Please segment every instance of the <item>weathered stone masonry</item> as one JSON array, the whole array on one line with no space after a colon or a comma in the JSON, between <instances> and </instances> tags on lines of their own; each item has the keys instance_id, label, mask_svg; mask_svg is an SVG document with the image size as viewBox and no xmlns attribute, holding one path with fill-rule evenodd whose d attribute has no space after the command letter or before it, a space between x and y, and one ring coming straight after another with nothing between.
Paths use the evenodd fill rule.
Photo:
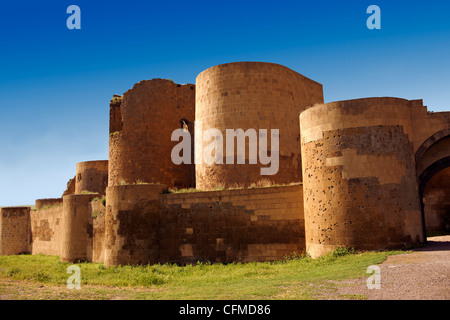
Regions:
<instances>
[{"instance_id":1,"label":"weathered stone masonry","mask_svg":"<svg viewBox=\"0 0 450 320\"><path fill-rule=\"evenodd\" d=\"M163 79L141 81L121 96L115 94L110 104L109 160L77 163L75 177L70 180L61 198L36 200L36 208L0 208L0 254L40 253L60 256L63 261L85 260L112 265L159 263L170 262L183 264L201 261L221 262L277 260L293 253L308 253L315 258L343 246L364 250L377 250L416 245L426 240L426 231L450 229L449 181L450 157L450 112L429 113L421 101L382 97L324 103L322 85L283 66L270 63L238 62L212 67L199 74L195 84L180 85ZM278 174L269 177L260 175L261 164L249 164L247 147L246 164L218 164L195 163L176 165L171 161L171 151L178 142L171 140L172 131L183 128L194 142L194 121L202 121L202 133L209 128L218 129L225 138L227 129L280 129L280 157ZM282 186L254 188L265 177ZM170 193L169 189L196 187L195 192Z\"/></svg>"}]
</instances>

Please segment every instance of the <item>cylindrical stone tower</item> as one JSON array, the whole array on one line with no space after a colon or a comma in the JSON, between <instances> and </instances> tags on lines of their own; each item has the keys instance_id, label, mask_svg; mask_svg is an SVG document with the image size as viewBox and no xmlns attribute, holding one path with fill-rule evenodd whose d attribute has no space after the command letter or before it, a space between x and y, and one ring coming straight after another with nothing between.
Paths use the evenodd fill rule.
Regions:
<instances>
[{"instance_id":1,"label":"cylindrical stone tower","mask_svg":"<svg viewBox=\"0 0 450 320\"><path fill-rule=\"evenodd\" d=\"M88 259L88 249L90 238L92 238L92 227L89 223L91 212L91 205L90 203L92 199L99 196L99 194L76 194L63 196L63 206L62 229L63 230L61 252L61 260L64 261L75 262L79 260L84 261Z\"/></svg>"},{"instance_id":2,"label":"cylindrical stone tower","mask_svg":"<svg viewBox=\"0 0 450 320\"><path fill-rule=\"evenodd\" d=\"M83 191L88 192L98 193L105 196L105 192L108 182L108 163L107 159L102 161L93 161L83 162L77 163L76 168L76 175L75 194L81 194Z\"/></svg>"},{"instance_id":3,"label":"cylindrical stone tower","mask_svg":"<svg viewBox=\"0 0 450 320\"><path fill-rule=\"evenodd\" d=\"M125 185L108 187L106 195L105 233L104 256L104 262L105 266L118 265L156 263L159 255L158 249L159 249L157 236L158 230L160 207L160 195L163 190L167 188L165 185L155 184L140 184L138 185Z\"/></svg>"},{"instance_id":4,"label":"cylindrical stone tower","mask_svg":"<svg viewBox=\"0 0 450 320\"><path fill-rule=\"evenodd\" d=\"M195 86L191 84L183 85L176 84L172 81L160 79L142 81L136 84L121 97L116 96L111 100L110 107L109 179L109 186L140 183L163 183L169 186L184 187L191 187L194 183L193 179L194 169L193 161L189 159L190 164L183 163L177 164L172 161L172 150L180 141L172 141L172 132L177 129L185 129L189 132L193 132L195 101Z\"/></svg>"},{"instance_id":5,"label":"cylindrical stone tower","mask_svg":"<svg viewBox=\"0 0 450 320\"><path fill-rule=\"evenodd\" d=\"M395 248L422 242L423 238L420 208L413 155L412 136L409 101L395 98L368 98L355 100L335 102L315 106L303 112L300 116L302 150L305 217L305 235L307 252L313 257L325 254L338 247L353 247L359 250L373 250Z\"/></svg>"},{"instance_id":6,"label":"cylindrical stone tower","mask_svg":"<svg viewBox=\"0 0 450 320\"><path fill-rule=\"evenodd\" d=\"M200 189L213 189L219 186L249 185L263 179L268 179L278 183L301 182L301 161L298 119L299 113L308 107L318 103L323 103L323 94L322 85L303 76L286 67L277 64L256 62L238 62L214 66L199 74L196 81L196 139L204 139L196 147L196 156L202 154L203 162L196 160L196 186ZM256 140L257 145L250 148L250 139L245 137L245 156L241 158L245 164L238 164L238 151L238 139L233 137L229 142L226 129L234 130L241 129L248 134L256 133L257 138L261 130L267 129L267 156L277 149L271 138L272 129L279 130L279 168L273 168L269 175L262 175L261 168L268 168L275 164L264 164L258 154L261 149L261 138ZM206 163L204 155L210 143L206 133L217 128L223 136L223 152L222 163ZM256 151L256 157L250 164L249 150ZM226 146L234 140L234 151L230 145L228 156Z\"/></svg>"}]
</instances>

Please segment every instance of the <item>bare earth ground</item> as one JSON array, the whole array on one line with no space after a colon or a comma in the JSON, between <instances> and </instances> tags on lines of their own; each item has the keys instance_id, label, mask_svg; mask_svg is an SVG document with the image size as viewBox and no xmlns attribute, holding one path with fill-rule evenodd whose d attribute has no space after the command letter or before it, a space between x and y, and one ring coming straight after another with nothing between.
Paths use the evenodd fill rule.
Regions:
<instances>
[{"instance_id":1,"label":"bare earth ground","mask_svg":"<svg viewBox=\"0 0 450 320\"><path fill-rule=\"evenodd\" d=\"M311 284L319 299L339 299L398 300L450 300L450 236L430 237L428 243L424 248L416 249L412 253L389 256L385 262L379 265L381 272L381 289L375 289L369 290L366 285L367 277L340 281L331 281L319 285ZM95 286L85 286L90 290L69 290L64 286L43 285L38 283L0 278L0 300L40 299L44 300L75 299L87 300L91 299L114 300L148 298L151 291L156 291L160 289L118 288Z\"/></svg>"},{"instance_id":2,"label":"bare earth ground","mask_svg":"<svg viewBox=\"0 0 450 320\"><path fill-rule=\"evenodd\" d=\"M379 265L381 278L381 288L369 290L366 284L367 278L354 279L336 282L337 291L328 296L324 294L323 298L334 299L346 299L363 298L367 297L368 300L450 300L450 236L443 236L428 238L428 242L423 248L415 249L413 253L389 256L386 261Z\"/></svg>"}]
</instances>

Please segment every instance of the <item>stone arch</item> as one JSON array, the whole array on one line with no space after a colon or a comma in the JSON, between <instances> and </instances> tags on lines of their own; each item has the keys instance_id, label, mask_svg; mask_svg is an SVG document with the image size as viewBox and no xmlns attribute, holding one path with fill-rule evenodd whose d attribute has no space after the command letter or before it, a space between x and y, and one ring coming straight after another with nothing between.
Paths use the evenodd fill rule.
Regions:
<instances>
[{"instance_id":1,"label":"stone arch","mask_svg":"<svg viewBox=\"0 0 450 320\"><path fill-rule=\"evenodd\" d=\"M428 167L424 171L419 177L419 193L423 193L427 183L429 182L434 175L442 170L447 168L450 167L450 156L448 156L437 161Z\"/></svg>"},{"instance_id":2,"label":"stone arch","mask_svg":"<svg viewBox=\"0 0 450 320\"><path fill-rule=\"evenodd\" d=\"M437 132L424 141L420 147L417 150L415 154L415 158L416 168L417 168L426 151L433 145L437 142L445 138L450 136L450 128L446 128Z\"/></svg>"},{"instance_id":3,"label":"stone arch","mask_svg":"<svg viewBox=\"0 0 450 320\"><path fill-rule=\"evenodd\" d=\"M428 183L440 172L441 172L450 166L450 127L437 132L424 141L420 147L417 150L415 154L416 172L418 180L419 191L424 239L426 242L427 229L427 225L426 221L430 219L430 208L430 204L426 201L429 191L427 188Z\"/></svg>"},{"instance_id":4,"label":"stone arch","mask_svg":"<svg viewBox=\"0 0 450 320\"><path fill-rule=\"evenodd\" d=\"M424 238L426 242L427 227L426 221L428 217L425 215L427 214L425 197L426 195L426 189L430 181L440 173L450 167L450 148L444 151L449 154L437 160L430 164L427 164L425 168L423 166L422 161L426 156L428 151L434 146L443 141L450 142L450 129L446 129L437 133L425 141L416 153L416 165L418 178L419 194L420 201L423 227ZM450 188L448 188L441 191L445 193L444 198L450 196L449 192ZM445 146L447 145L441 144Z\"/></svg>"}]
</instances>

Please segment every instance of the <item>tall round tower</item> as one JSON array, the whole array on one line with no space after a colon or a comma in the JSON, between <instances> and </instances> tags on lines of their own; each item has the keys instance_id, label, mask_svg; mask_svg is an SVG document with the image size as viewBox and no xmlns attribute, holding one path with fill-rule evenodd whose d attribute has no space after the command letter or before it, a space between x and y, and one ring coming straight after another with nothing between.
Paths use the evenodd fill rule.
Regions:
<instances>
[{"instance_id":1,"label":"tall round tower","mask_svg":"<svg viewBox=\"0 0 450 320\"><path fill-rule=\"evenodd\" d=\"M322 85L303 76L286 67L277 64L256 62L238 62L214 66L200 73L196 80L196 110L195 114L196 128L196 157L201 153L202 159L196 158L196 186L201 189L213 189L219 186L231 186L236 184L247 186L260 180L266 178L278 183L301 182L301 166L300 143L298 124L298 116L300 112L317 103L323 103ZM268 151L263 154L269 156L273 152L279 151L278 164L262 159L258 153L262 150L261 137L265 137ZM217 149L211 152L215 162L205 161L212 142L222 146L222 153ZM241 133L245 140L245 148L240 148L237 129L242 129ZM270 130L279 130L279 148L276 148L272 135L277 133ZM267 174L262 174L261 168L272 168ZM227 136L227 130L231 130L232 135ZM266 135L260 130L267 130ZM223 141L219 141L220 137L220 131Z\"/></svg>"},{"instance_id":2,"label":"tall round tower","mask_svg":"<svg viewBox=\"0 0 450 320\"><path fill-rule=\"evenodd\" d=\"M368 98L317 105L301 113L300 122L302 150L306 249L313 258L327 253L340 246L351 247L362 250L373 250L395 248L423 242L421 215L413 155L412 134L409 100L394 98Z\"/></svg>"}]
</instances>

